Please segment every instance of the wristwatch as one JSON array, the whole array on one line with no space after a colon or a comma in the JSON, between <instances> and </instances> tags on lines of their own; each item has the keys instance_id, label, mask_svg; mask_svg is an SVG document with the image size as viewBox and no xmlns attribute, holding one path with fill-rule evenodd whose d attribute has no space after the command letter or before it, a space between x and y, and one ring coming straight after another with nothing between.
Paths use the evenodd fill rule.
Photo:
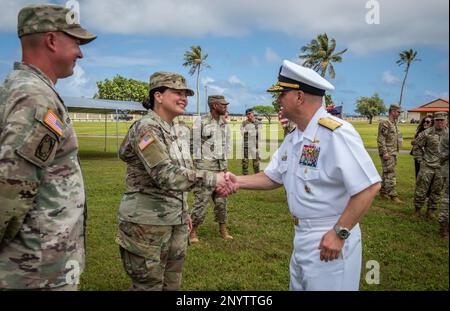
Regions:
<instances>
[{"instance_id":1,"label":"wristwatch","mask_svg":"<svg viewBox=\"0 0 450 311\"><path fill-rule=\"evenodd\" d=\"M334 229L336 233L341 239L346 240L350 235L350 231L346 228L342 227L337 224L335 224Z\"/></svg>"}]
</instances>

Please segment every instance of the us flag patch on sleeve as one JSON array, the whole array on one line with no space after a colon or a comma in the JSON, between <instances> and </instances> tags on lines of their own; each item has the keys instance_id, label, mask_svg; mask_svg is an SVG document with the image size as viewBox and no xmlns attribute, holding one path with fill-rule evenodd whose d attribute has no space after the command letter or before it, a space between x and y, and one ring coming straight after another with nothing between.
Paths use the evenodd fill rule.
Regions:
<instances>
[{"instance_id":1,"label":"us flag patch on sleeve","mask_svg":"<svg viewBox=\"0 0 450 311\"><path fill-rule=\"evenodd\" d=\"M151 132L148 132L143 138L140 142L138 146L141 151L143 150L150 145L156 141L156 139Z\"/></svg>"},{"instance_id":2,"label":"us flag patch on sleeve","mask_svg":"<svg viewBox=\"0 0 450 311\"><path fill-rule=\"evenodd\" d=\"M44 123L57 134L60 136L63 136L63 132L64 124L51 110L48 110L44 118Z\"/></svg>"}]
</instances>

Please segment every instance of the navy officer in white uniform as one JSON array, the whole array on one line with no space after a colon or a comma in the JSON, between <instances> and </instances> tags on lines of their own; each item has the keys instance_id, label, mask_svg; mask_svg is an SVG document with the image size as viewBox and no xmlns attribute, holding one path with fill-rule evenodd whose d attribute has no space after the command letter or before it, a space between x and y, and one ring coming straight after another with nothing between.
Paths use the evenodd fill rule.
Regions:
<instances>
[{"instance_id":1,"label":"navy officer in white uniform","mask_svg":"<svg viewBox=\"0 0 450 311\"><path fill-rule=\"evenodd\" d=\"M267 92L279 92L278 102L284 110L286 117L298 125L286 138L274 155L265 171L258 174L247 176L235 176L229 173L228 178L240 188L266 190L284 186L286 190L289 209L294 219L295 234L290 265L290 290L359 290L362 256L360 221L369 208L380 187L381 179L359 135L351 124L327 113L321 103L326 90L334 90L333 86L313 70L285 60L282 65L277 83Z\"/></svg>"}]
</instances>

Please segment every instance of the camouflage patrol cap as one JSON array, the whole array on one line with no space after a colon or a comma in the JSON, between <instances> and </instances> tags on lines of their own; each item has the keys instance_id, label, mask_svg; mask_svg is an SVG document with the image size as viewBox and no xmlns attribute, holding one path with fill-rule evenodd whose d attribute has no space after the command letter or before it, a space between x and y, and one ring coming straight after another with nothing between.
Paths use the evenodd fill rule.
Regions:
<instances>
[{"instance_id":1,"label":"camouflage patrol cap","mask_svg":"<svg viewBox=\"0 0 450 311\"><path fill-rule=\"evenodd\" d=\"M448 116L447 112L442 111L440 112L435 112L433 116L434 120L443 120L447 119L447 114Z\"/></svg>"},{"instance_id":2,"label":"camouflage patrol cap","mask_svg":"<svg viewBox=\"0 0 450 311\"><path fill-rule=\"evenodd\" d=\"M156 72L150 76L149 89L151 91L154 89L161 87L166 87L171 89L180 90L186 90L188 96L192 96L196 93L192 90L187 87L185 78L181 75L176 73L166 72Z\"/></svg>"},{"instance_id":3,"label":"camouflage patrol cap","mask_svg":"<svg viewBox=\"0 0 450 311\"><path fill-rule=\"evenodd\" d=\"M21 9L18 15L18 36L20 38L26 35L37 33L56 32L63 32L80 40L80 44L85 44L94 40L97 36L87 31L78 23L77 18L71 10L61 5L49 4L36 4L27 6Z\"/></svg>"},{"instance_id":4,"label":"camouflage patrol cap","mask_svg":"<svg viewBox=\"0 0 450 311\"><path fill-rule=\"evenodd\" d=\"M230 104L225 100L225 97L221 95L211 95L213 96L208 96L208 103L209 105L213 103L217 103L226 105Z\"/></svg>"},{"instance_id":5,"label":"camouflage patrol cap","mask_svg":"<svg viewBox=\"0 0 450 311\"><path fill-rule=\"evenodd\" d=\"M396 103L392 104L391 104L389 108L389 111L396 110L400 112L402 112L400 105Z\"/></svg>"}]
</instances>

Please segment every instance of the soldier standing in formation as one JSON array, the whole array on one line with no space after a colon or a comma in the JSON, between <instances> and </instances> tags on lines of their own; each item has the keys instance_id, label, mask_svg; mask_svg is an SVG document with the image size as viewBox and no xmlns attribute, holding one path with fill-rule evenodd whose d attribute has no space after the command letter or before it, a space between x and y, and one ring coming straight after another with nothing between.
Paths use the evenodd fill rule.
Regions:
<instances>
[{"instance_id":1,"label":"soldier standing in formation","mask_svg":"<svg viewBox=\"0 0 450 311\"><path fill-rule=\"evenodd\" d=\"M261 122L255 118L254 113L252 108L246 110L246 114L247 120L243 121L241 128L241 132L243 136L243 150L242 169L243 175L248 175L249 158L252 159L253 169L255 174L259 173L260 169L259 142L260 135L260 131L262 126Z\"/></svg>"},{"instance_id":2,"label":"soldier standing in formation","mask_svg":"<svg viewBox=\"0 0 450 311\"><path fill-rule=\"evenodd\" d=\"M18 33L22 48L22 63L14 63L14 69L8 76L0 92L0 273L0 289L41 290L77 290L79 277L84 268L85 256L85 242L86 212L84 182L78 158L78 142L67 109L55 88L58 79L66 78L73 74L76 60L84 57L79 46L93 40L97 37L83 29L77 22L68 25L69 9L59 5L31 5L21 9L18 16Z\"/></svg>"},{"instance_id":3,"label":"soldier standing in formation","mask_svg":"<svg viewBox=\"0 0 450 311\"><path fill-rule=\"evenodd\" d=\"M194 146L194 156L196 153L197 147L201 147L201 153L200 157L194 157L194 162L197 169L205 170L218 173L227 171L227 159L229 132L229 127L225 119L228 103L223 96L219 95L208 96L208 103L210 110L210 114L206 115L199 119L200 124L194 124L193 129L194 142L201 142L198 146ZM198 242L198 228L203 222L207 214L209 199L212 198L214 205L215 220L219 225L219 230L223 239L230 240L234 238L228 233L226 224L227 222L227 198L218 196L213 190L205 188L196 188L194 191L194 201L191 215L193 228L190 234L190 242L194 243ZM202 137L198 141L194 138L198 136Z\"/></svg>"},{"instance_id":4,"label":"soldier standing in formation","mask_svg":"<svg viewBox=\"0 0 450 311\"><path fill-rule=\"evenodd\" d=\"M398 197L396 189L396 174L397 156L399 152L401 135L398 129L397 121L401 113L400 105L396 104L392 104L389 109L389 115L388 119L381 121L378 128L378 134L377 141L379 154L381 161L383 174L382 175L382 186L380 192L381 197L385 199L391 200L396 203L403 203Z\"/></svg>"},{"instance_id":5,"label":"soldier standing in formation","mask_svg":"<svg viewBox=\"0 0 450 311\"><path fill-rule=\"evenodd\" d=\"M441 206L439 215L440 235L441 238L448 239L449 233L449 135L443 135L441 139L439 150L441 155L441 173L444 179L444 195L441 202Z\"/></svg>"},{"instance_id":6,"label":"soldier standing in formation","mask_svg":"<svg viewBox=\"0 0 450 311\"><path fill-rule=\"evenodd\" d=\"M119 209L119 226L116 240L120 246L120 252L125 270L132 280L131 290L178 290L181 284L182 270L187 248L188 234L191 225L188 213L187 192L198 186L213 191L217 184L224 185L224 173L216 174L211 172L194 170L189 149L177 139L173 122L175 117L183 114L188 103L187 96L191 96L195 93L188 88L184 77L176 73L156 72L150 78L150 98L143 106L149 110L148 114L131 126L120 148L119 154L121 159L127 163L126 190Z\"/></svg>"},{"instance_id":7,"label":"soldier standing in formation","mask_svg":"<svg viewBox=\"0 0 450 311\"><path fill-rule=\"evenodd\" d=\"M416 215L420 215L420 211L427 198L427 193L430 188L430 194L428 201L427 217L431 218L435 210L438 208L439 202L443 187L443 180L441 170L441 154L439 149L441 138L448 136L448 128L446 127L447 117L447 112L436 112L434 116L434 126L420 133L416 140L413 150L413 155L420 164L420 168L416 183L416 187L414 195L414 206Z\"/></svg>"}]
</instances>

